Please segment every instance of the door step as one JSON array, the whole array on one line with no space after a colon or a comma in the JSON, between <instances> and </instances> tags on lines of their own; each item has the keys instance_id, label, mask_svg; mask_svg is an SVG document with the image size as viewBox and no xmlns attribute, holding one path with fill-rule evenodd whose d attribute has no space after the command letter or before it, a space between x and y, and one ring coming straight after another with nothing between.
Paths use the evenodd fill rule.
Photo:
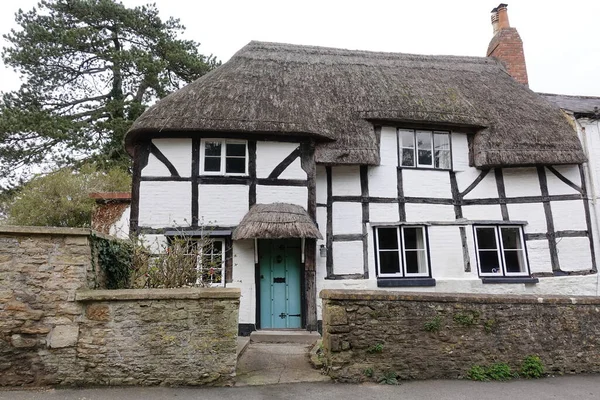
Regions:
<instances>
[{"instance_id":1,"label":"door step","mask_svg":"<svg viewBox=\"0 0 600 400\"><path fill-rule=\"evenodd\" d=\"M318 332L314 331L311 332L303 330L259 330L251 332L250 337L250 341L256 343L282 343L313 344L322 337Z\"/></svg>"}]
</instances>

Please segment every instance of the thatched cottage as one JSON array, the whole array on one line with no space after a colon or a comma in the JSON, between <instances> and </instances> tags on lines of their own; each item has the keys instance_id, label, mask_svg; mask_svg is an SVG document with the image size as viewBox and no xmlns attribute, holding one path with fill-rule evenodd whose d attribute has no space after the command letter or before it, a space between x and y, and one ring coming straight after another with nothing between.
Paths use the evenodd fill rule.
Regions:
<instances>
[{"instance_id":1,"label":"thatched cottage","mask_svg":"<svg viewBox=\"0 0 600 400\"><path fill-rule=\"evenodd\" d=\"M593 209L588 204L584 164L586 158L576 132L558 107L528 88L521 39L508 22L504 3L491 14L495 32L486 57L431 56L360 51L251 41L222 66L158 102L136 121L126 138L126 147L135 162L130 227L148 240L167 242L183 232L191 237L209 231L215 240L209 255L223 260L216 283L242 289L240 328L242 333L261 328L316 328L321 317L318 293L323 288L355 288L425 290L449 292L596 294Z\"/></svg>"}]
</instances>

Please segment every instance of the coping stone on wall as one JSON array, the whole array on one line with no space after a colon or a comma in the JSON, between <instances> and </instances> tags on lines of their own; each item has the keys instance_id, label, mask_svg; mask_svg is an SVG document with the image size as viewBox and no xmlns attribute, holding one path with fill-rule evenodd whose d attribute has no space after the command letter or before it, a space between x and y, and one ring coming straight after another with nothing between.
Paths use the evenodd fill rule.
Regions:
<instances>
[{"instance_id":1,"label":"coping stone on wall","mask_svg":"<svg viewBox=\"0 0 600 400\"><path fill-rule=\"evenodd\" d=\"M68 236L91 236L92 234L99 237L107 239L116 239L115 237L108 235L86 228L55 227L39 226L27 226L5 225L0 225L0 234L29 235L45 235Z\"/></svg>"},{"instance_id":2,"label":"coping stone on wall","mask_svg":"<svg viewBox=\"0 0 600 400\"><path fill-rule=\"evenodd\" d=\"M534 303L553 304L573 304L600 305L600 297L592 296L568 296L546 295L542 296L530 295L481 294L432 293L414 292L387 291L338 289L325 289L320 292L320 297L324 300L359 300L396 301L450 302L479 303L498 304L502 303L507 304L530 304Z\"/></svg>"},{"instance_id":3,"label":"coping stone on wall","mask_svg":"<svg viewBox=\"0 0 600 400\"><path fill-rule=\"evenodd\" d=\"M179 299L239 299L241 296L241 289L237 288L181 288L179 289L132 289L110 290L81 290L76 292L75 300L80 302L93 301L121 301L144 300Z\"/></svg>"}]
</instances>

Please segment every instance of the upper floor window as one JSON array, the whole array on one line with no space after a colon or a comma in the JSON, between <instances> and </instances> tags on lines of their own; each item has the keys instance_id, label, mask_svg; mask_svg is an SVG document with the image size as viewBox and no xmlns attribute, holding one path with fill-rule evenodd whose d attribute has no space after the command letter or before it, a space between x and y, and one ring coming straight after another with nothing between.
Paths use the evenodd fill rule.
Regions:
<instances>
[{"instance_id":1,"label":"upper floor window","mask_svg":"<svg viewBox=\"0 0 600 400\"><path fill-rule=\"evenodd\" d=\"M425 226L402 226L400 227L380 227L375 229L376 239L376 250L378 277L426 277L430 276Z\"/></svg>"},{"instance_id":2,"label":"upper floor window","mask_svg":"<svg viewBox=\"0 0 600 400\"><path fill-rule=\"evenodd\" d=\"M448 170L451 169L451 157L450 136L450 132L440 131L414 130L398 129L398 135L400 166L408 167L444 169Z\"/></svg>"},{"instance_id":3,"label":"upper floor window","mask_svg":"<svg viewBox=\"0 0 600 400\"><path fill-rule=\"evenodd\" d=\"M518 226L475 226L475 241L480 275L486 277L523 276L529 276L529 271L525 249L522 228Z\"/></svg>"},{"instance_id":4,"label":"upper floor window","mask_svg":"<svg viewBox=\"0 0 600 400\"><path fill-rule=\"evenodd\" d=\"M201 143L201 173L205 175L247 175L248 168L247 163L248 158L247 153L247 142L243 141L212 139L203 139Z\"/></svg>"}]
</instances>

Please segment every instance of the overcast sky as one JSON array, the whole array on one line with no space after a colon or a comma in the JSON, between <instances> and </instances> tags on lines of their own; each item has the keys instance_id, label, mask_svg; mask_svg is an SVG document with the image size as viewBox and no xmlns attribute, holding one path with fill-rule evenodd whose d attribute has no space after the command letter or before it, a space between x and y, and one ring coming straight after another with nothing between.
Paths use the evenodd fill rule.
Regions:
<instances>
[{"instance_id":1,"label":"overcast sky","mask_svg":"<svg viewBox=\"0 0 600 400\"><path fill-rule=\"evenodd\" d=\"M213 55L224 62L251 40L258 40L368 50L425 54L438 54L484 56L492 34L490 11L500 2L483 0L449 0L339 1L323 0L283 1L250 0L242 1L214 0L122 0L125 5L132 6L155 2L163 17L179 17L187 28L185 36L201 43L200 52ZM600 0L545 1L520 0L508 3L508 12L511 25L517 28L524 43L530 86L535 91L569 94L600 96ZM0 31L5 32L15 26L14 15L18 8L29 9L36 4L36 0L1 0L0 5ZM0 69L0 92L15 89L19 86L19 77L2 65Z\"/></svg>"}]
</instances>

